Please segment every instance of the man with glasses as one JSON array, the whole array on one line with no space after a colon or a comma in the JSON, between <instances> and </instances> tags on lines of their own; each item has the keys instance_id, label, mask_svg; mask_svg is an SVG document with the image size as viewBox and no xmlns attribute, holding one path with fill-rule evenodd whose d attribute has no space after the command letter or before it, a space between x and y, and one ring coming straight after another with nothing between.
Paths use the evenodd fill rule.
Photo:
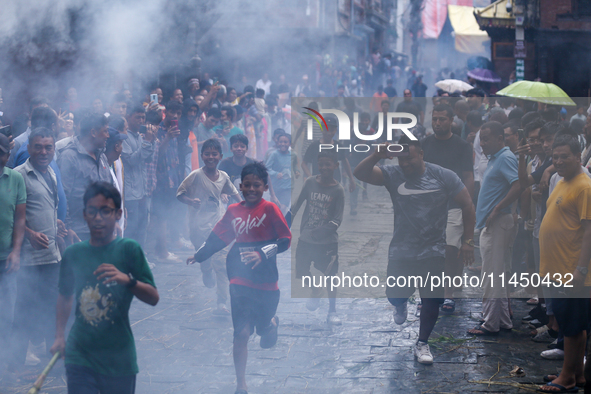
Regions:
<instances>
[{"instance_id":1,"label":"man with glasses","mask_svg":"<svg viewBox=\"0 0 591 394\"><path fill-rule=\"evenodd\" d=\"M21 253L21 267L17 275L17 293L12 332L12 357L10 361L9 370L16 372L24 366L29 341L40 348L36 355L41 356L46 354L45 343L50 343L55 334L55 323L54 306L57 300L57 289L60 254L56 242L58 234L65 235L65 225L57 219L58 197L56 174L50 166L55 150L55 139L53 131L42 127L33 130L29 137L28 150L30 156L25 163L14 169L24 177L27 196L25 238Z\"/></svg>"},{"instance_id":2,"label":"man with glasses","mask_svg":"<svg viewBox=\"0 0 591 394\"><path fill-rule=\"evenodd\" d=\"M83 215L90 233L90 240L67 247L62 258L59 276L59 294L57 304L55 341L51 349L52 353L60 352L65 359L68 393L92 393L133 394L138 371L136 351L129 319L129 310L134 297L147 304L154 306L160 301L158 292L141 246L133 239L116 237L114 232L116 224L122 215L120 194L111 183L97 182L91 184L85 191L83 198ZM66 343L65 334L66 324L69 318L74 297L76 301L75 320Z\"/></svg>"}]
</instances>

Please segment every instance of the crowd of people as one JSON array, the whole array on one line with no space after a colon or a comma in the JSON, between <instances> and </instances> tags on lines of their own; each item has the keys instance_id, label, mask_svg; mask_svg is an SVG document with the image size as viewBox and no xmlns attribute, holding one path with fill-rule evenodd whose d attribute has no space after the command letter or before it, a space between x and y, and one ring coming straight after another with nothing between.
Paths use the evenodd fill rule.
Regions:
<instances>
[{"instance_id":1,"label":"crowd of people","mask_svg":"<svg viewBox=\"0 0 591 394\"><path fill-rule=\"evenodd\" d=\"M583 361L588 319L591 247L591 117L582 106L568 122L561 107L490 96L478 88L456 95L441 93L428 104L420 75L404 91L395 111L413 114L418 122L413 131L417 139L396 135L397 141L379 140L382 148L393 142L408 145L408 152L393 166L387 149L364 153L339 149L337 117L326 115L325 127L313 124L313 139L295 145L306 132L306 123L290 101L291 96L305 101L308 108L320 111L323 100L306 99L322 91L331 105L349 114L360 111L358 129L367 136L383 126L378 116L392 112L396 93L392 78L376 81L376 90L364 109L344 83L334 86L321 77L314 84L306 74L295 88L282 78L277 87L266 74L254 84L237 89L204 74L175 89L165 102L162 88L156 86L135 98L127 88L113 95L106 107L99 98L81 106L74 87L67 90L66 101L58 106L39 96L31 100L29 110L0 135L0 302L1 351L11 373L18 374L27 361L45 357L47 349L65 355L69 393L133 393L138 369L128 313L133 296L148 304L157 305L159 297L152 271L161 262L182 262L171 250L196 250L186 264L199 263L204 287L217 288L215 314L233 316L237 394L246 394L247 343L255 328L263 348L273 347L277 341L279 293L276 255L289 249L292 237L289 226L302 208L300 234L295 255L296 278L309 275L312 264L327 277L339 273L338 234L348 198L351 216L357 215L358 195L368 201L367 184L385 186L392 199L395 215L394 236L389 248L388 275L462 274L464 268L510 278L512 273L571 274L576 289L537 288L538 296L529 300L533 341L555 343L542 357L565 360L560 376L548 376L547 392L570 390L584 383ZM454 285L430 291L421 288L420 332L413 352L420 363L433 364L428 340L440 313L455 312ZM483 277L482 323L467 333L478 336L491 336L513 328L509 285L502 289ZM386 289L397 325L406 322L408 299L416 290L409 286ZM330 290L327 324L343 324L336 310L336 290ZM306 304L311 311L319 308L318 288ZM75 300L75 318L66 341L66 327ZM303 185L292 201L293 184L301 175ZM473 266L475 246L479 246L481 267Z\"/></svg>"}]
</instances>

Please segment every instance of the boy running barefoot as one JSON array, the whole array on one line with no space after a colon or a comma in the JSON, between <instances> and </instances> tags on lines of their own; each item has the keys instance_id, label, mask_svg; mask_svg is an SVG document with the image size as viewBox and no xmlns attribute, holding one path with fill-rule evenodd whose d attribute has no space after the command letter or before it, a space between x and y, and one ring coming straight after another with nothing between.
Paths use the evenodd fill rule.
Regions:
<instances>
[{"instance_id":1,"label":"boy running barefoot","mask_svg":"<svg viewBox=\"0 0 591 394\"><path fill-rule=\"evenodd\" d=\"M291 234L283 216L276 205L263 199L263 194L268 188L268 173L262 162L246 165L242 171L240 189L246 201L231 205L223 217L216 225L204 244L187 263L203 262L235 240L227 256L227 271L230 282L230 292L234 337L233 354L237 380L237 389L235 394L247 394L245 374L248 352L247 343L255 328L261 337L260 344L261 348L271 348L276 344L279 319L275 315L280 296L277 283L278 277L276 255L288 250L291 239Z\"/></svg>"},{"instance_id":2,"label":"boy running barefoot","mask_svg":"<svg viewBox=\"0 0 591 394\"><path fill-rule=\"evenodd\" d=\"M296 276L299 280L304 275L311 276L310 269L311 263L326 276L336 275L338 271L338 237L337 230L342 221L344 208L344 188L334 178L334 174L339 165L337 153L333 151L318 153L318 166L320 174L307 179L300 194L292 208L292 218L296 215L303 203L307 202L302 218L301 227L301 232L296 251ZM336 291L328 290L329 296L329 308L327 320L329 324L340 325L341 321L336 313ZM319 292L314 292L313 297L309 299L306 306L309 310L314 311L319 307L320 296Z\"/></svg>"},{"instance_id":3,"label":"boy running barefoot","mask_svg":"<svg viewBox=\"0 0 591 394\"><path fill-rule=\"evenodd\" d=\"M114 232L117 222L121 217L121 195L110 183L98 182L90 185L84 195L84 218L90 230L90 240L75 244L66 249L61 262L57 308L56 339L51 349L52 353L60 352L65 359L68 393L134 394L137 370L135 345L128 314L134 296L153 307L159 302L159 295L145 257L140 245L132 239L115 237ZM66 343L65 330L70 313L74 294L76 298L76 318Z\"/></svg>"},{"instance_id":4,"label":"boy running barefoot","mask_svg":"<svg viewBox=\"0 0 591 394\"><path fill-rule=\"evenodd\" d=\"M214 226L223 215L227 200L223 200L222 194L229 195L236 201L241 201L237 191L227 174L223 171L219 171L217 167L222 157L222 147L218 139L210 139L203 142L201 154L204 166L190 173L181 184L177 191L177 200L189 206L190 239L196 250L201 247ZM217 282L217 308L214 314L226 316L229 312L226 307L228 282L222 258L208 259L201 265L202 277L204 285L209 288L215 287Z\"/></svg>"}]
</instances>

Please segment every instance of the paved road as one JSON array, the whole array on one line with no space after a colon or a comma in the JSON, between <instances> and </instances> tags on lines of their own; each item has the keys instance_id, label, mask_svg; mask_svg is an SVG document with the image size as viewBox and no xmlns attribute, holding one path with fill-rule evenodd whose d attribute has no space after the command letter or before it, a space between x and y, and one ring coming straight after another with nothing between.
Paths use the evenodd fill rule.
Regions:
<instances>
[{"instance_id":1,"label":"paved road","mask_svg":"<svg viewBox=\"0 0 591 394\"><path fill-rule=\"evenodd\" d=\"M513 300L516 330L491 339L474 339L466 335L466 330L475 326L480 308L478 300L459 300L455 315L440 317L430 342L436 363L432 366L423 366L414 361L411 347L417 339L418 319L414 314L417 306L411 303L408 321L400 327L394 324L392 315L393 309L384 298L338 299L337 307L344 325L332 328L326 324L327 300L323 301L318 311L308 312L304 299L292 298L290 292L291 256L286 252L279 260L281 299L278 312L281 322L277 346L270 350L259 349L259 337L252 338L249 347L247 379L251 393L443 393L498 392L517 393L519 389L507 384L540 382L543 374L557 371L562 362L542 360L538 354L547 347L532 342L520 320L529 309L522 300ZM235 379L232 358L232 331L230 318L212 316L215 305L215 289L206 289L201 282L199 267L180 264L158 264L154 271L161 298L157 307L153 308L136 301L132 304L131 319L139 356L138 394L193 393L234 393ZM392 205L383 189L369 188L370 202L360 202L359 214L352 218L347 211L341 231L340 254L343 267L361 272L371 265L373 270L385 270L386 249L392 233ZM49 378L44 393L66 393L62 378L63 365L58 365ZM22 382L10 388L0 380L0 393L24 393L31 387ZM509 372L515 364L525 369L526 378L508 378ZM494 377L492 385L474 383ZM472 289L465 289L465 293L479 294ZM297 231L298 218L294 226Z\"/></svg>"}]
</instances>

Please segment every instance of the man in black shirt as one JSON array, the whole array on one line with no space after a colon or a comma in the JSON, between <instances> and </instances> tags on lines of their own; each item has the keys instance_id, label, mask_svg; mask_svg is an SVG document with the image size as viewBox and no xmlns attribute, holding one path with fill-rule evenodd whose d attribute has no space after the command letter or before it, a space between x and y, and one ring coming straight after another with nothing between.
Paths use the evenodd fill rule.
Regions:
<instances>
[{"instance_id":1,"label":"man in black shirt","mask_svg":"<svg viewBox=\"0 0 591 394\"><path fill-rule=\"evenodd\" d=\"M397 92L395 88L393 86L393 78L392 80L391 78L386 81L387 85L385 89L384 87L384 93L386 93L387 94L389 98L396 97L397 97Z\"/></svg>"},{"instance_id":2,"label":"man in black shirt","mask_svg":"<svg viewBox=\"0 0 591 394\"><path fill-rule=\"evenodd\" d=\"M403 93L404 97L404 101L399 104L396 109L396 112L401 112L414 114L417 119L417 122L422 125L424 120L424 113L423 108L420 104L413 100L412 93L410 89L405 89ZM410 120L406 119L402 119L400 123L410 123Z\"/></svg>"},{"instance_id":3,"label":"man in black shirt","mask_svg":"<svg viewBox=\"0 0 591 394\"><path fill-rule=\"evenodd\" d=\"M453 110L449 105L441 104L435 106L432 113L432 125L434 134L426 138L422 143L425 161L444 167L455 172L462 181L471 195L473 194L474 185L473 168L473 148L466 142L452 132L452 124L454 116ZM450 276L462 276L462 265L459 259L459 251L463 241L473 246L473 240L462 239L463 230L462 212L460 208L454 201L450 201L448 208L448 220L446 230L446 274ZM453 313L455 309L455 302L453 298L453 287L445 286L445 301L441 308L443 313Z\"/></svg>"}]
</instances>

